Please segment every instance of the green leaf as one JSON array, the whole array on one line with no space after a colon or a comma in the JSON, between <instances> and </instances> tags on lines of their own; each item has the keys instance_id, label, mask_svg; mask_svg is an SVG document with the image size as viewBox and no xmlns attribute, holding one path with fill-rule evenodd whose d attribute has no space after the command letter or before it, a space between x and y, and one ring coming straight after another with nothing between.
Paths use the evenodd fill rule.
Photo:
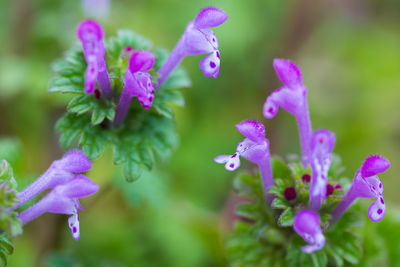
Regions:
<instances>
[{"instance_id":1,"label":"green leaf","mask_svg":"<svg viewBox=\"0 0 400 267\"><path fill-rule=\"evenodd\" d=\"M107 139L105 135L99 131L87 131L82 134L80 141L80 143L84 152L90 159L94 159L99 157L101 155L107 144Z\"/></svg>"},{"instance_id":2,"label":"green leaf","mask_svg":"<svg viewBox=\"0 0 400 267\"><path fill-rule=\"evenodd\" d=\"M273 200L272 207L277 208L284 209L288 208L287 202L281 198L277 197Z\"/></svg>"},{"instance_id":3,"label":"green leaf","mask_svg":"<svg viewBox=\"0 0 400 267\"><path fill-rule=\"evenodd\" d=\"M160 115L166 116L168 118L172 119L174 116L174 112L172 108L169 105L165 104L161 104L154 106L157 111Z\"/></svg>"},{"instance_id":4,"label":"green leaf","mask_svg":"<svg viewBox=\"0 0 400 267\"><path fill-rule=\"evenodd\" d=\"M271 160L271 164L273 172L273 177L276 178L290 178L291 176L291 170L289 169L284 161L278 157L273 157Z\"/></svg>"},{"instance_id":5,"label":"green leaf","mask_svg":"<svg viewBox=\"0 0 400 267\"><path fill-rule=\"evenodd\" d=\"M245 218L251 219L255 219L259 218L260 214L258 208L258 207L251 203L247 203L249 204L241 204L237 206L236 211L237 215L241 216Z\"/></svg>"},{"instance_id":6,"label":"green leaf","mask_svg":"<svg viewBox=\"0 0 400 267\"><path fill-rule=\"evenodd\" d=\"M6 233L2 233L1 235L0 233L0 260L1 266L7 266L8 262L8 259L9 255L13 254L14 250L14 247L9 237Z\"/></svg>"},{"instance_id":7,"label":"green leaf","mask_svg":"<svg viewBox=\"0 0 400 267\"><path fill-rule=\"evenodd\" d=\"M94 125L100 124L105 119L106 115L106 114L105 110L101 109L95 109L92 114L91 119L91 123Z\"/></svg>"},{"instance_id":8,"label":"green leaf","mask_svg":"<svg viewBox=\"0 0 400 267\"><path fill-rule=\"evenodd\" d=\"M92 107L92 95L85 95L83 96L77 96L72 99L69 104L68 107L71 112L76 113L79 115L89 111Z\"/></svg>"},{"instance_id":9,"label":"green leaf","mask_svg":"<svg viewBox=\"0 0 400 267\"><path fill-rule=\"evenodd\" d=\"M125 176L126 181L130 182L134 182L136 180L141 176L142 172L142 168L134 161L129 161L124 164L123 172L124 178Z\"/></svg>"},{"instance_id":10,"label":"green leaf","mask_svg":"<svg viewBox=\"0 0 400 267\"><path fill-rule=\"evenodd\" d=\"M294 219L294 214L295 216L293 209L290 207L283 212L281 214L278 220L278 224L283 227L288 227L293 225Z\"/></svg>"}]
</instances>

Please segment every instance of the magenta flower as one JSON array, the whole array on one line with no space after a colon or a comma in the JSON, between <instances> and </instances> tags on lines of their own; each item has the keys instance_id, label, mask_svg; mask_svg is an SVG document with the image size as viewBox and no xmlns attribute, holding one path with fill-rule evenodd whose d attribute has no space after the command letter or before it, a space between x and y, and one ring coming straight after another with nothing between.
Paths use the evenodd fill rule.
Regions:
<instances>
[{"instance_id":1,"label":"magenta flower","mask_svg":"<svg viewBox=\"0 0 400 267\"><path fill-rule=\"evenodd\" d=\"M338 205L332 214L332 222L336 222L352 203L358 198L376 198L369 208L368 213L369 218L373 221L376 222L380 220L384 217L386 209L384 200L383 199L383 194L384 190L380 179L376 175L385 171L390 167L390 161L379 155L374 155L367 158L364 162L361 167L356 173L355 177L351 186L344 198Z\"/></svg>"},{"instance_id":2,"label":"magenta flower","mask_svg":"<svg viewBox=\"0 0 400 267\"><path fill-rule=\"evenodd\" d=\"M60 159L53 162L48 170L34 182L24 190L18 194L19 202L13 209L17 208L31 199L43 191L65 183L76 176L76 174L82 173L88 171L92 166L90 161L82 151L76 150L72 150L67 153Z\"/></svg>"},{"instance_id":3,"label":"magenta flower","mask_svg":"<svg viewBox=\"0 0 400 267\"><path fill-rule=\"evenodd\" d=\"M309 245L304 246L301 248L303 252L308 253L312 253L323 248L325 244L325 238L323 234L322 230L320 226L320 219L317 213L310 210L302 210L296 215L294 219L294 223L293 227L297 234L301 236Z\"/></svg>"},{"instance_id":4,"label":"magenta flower","mask_svg":"<svg viewBox=\"0 0 400 267\"><path fill-rule=\"evenodd\" d=\"M123 90L121 94L119 103L116 109L116 113L114 121L114 125L118 125L123 122L127 114L133 97L137 97L139 101L143 108L147 109L151 108L153 102L154 96L154 89L151 75L146 72L152 68L154 64L154 57L152 53L148 51L138 51L131 56L129 62L129 66L125 74L125 84Z\"/></svg>"},{"instance_id":5,"label":"magenta flower","mask_svg":"<svg viewBox=\"0 0 400 267\"><path fill-rule=\"evenodd\" d=\"M87 68L85 74L85 83L84 87L86 93L93 93L97 81L100 87L103 92L107 97L111 97L113 93L109 77L105 60L105 51L103 39L103 31L100 25L96 21L92 20L85 20L80 23L77 31L77 35L82 44L84 54L87 64Z\"/></svg>"},{"instance_id":6,"label":"magenta flower","mask_svg":"<svg viewBox=\"0 0 400 267\"><path fill-rule=\"evenodd\" d=\"M288 60L280 59L274 59L273 65L280 80L283 82L284 86L274 91L267 98L263 108L263 114L266 118L271 119L277 114L279 107L294 115L297 121L299 130L303 164L307 167L309 165L311 153L310 149L311 133L312 132L307 101L307 90L302 82L302 78L300 70L294 63Z\"/></svg>"},{"instance_id":7,"label":"magenta flower","mask_svg":"<svg viewBox=\"0 0 400 267\"><path fill-rule=\"evenodd\" d=\"M272 202L273 196L268 194L268 190L273 184L273 179L271 167L269 147L269 142L267 138L265 138L265 129L263 124L257 121L251 120L246 120L236 125L237 130L247 138L238 143L236 150L238 151L232 155L221 155L214 158L214 161L218 163L225 163L225 170L232 171L236 169L240 166L240 162L239 155L250 161L258 165L260 170L265 198L268 204Z\"/></svg>"},{"instance_id":8,"label":"magenta flower","mask_svg":"<svg viewBox=\"0 0 400 267\"><path fill-rule=\"evenodd\" d=\"M224 11L214 7L208 7L203 9L202 9L196 17L194 21L189 22L184 33L173 50L168 58L159 71L159 78L157 87L160 87L166 80L175 67L178 65L185 56L198 54L211 53L211 54L202 59L200 63L200 67L206 77L212 76L215 78L218 76L220 63L220 56L218 48L218 41L214 33L210 28L219 26L227 20L228 16Z\"/></svg>"},{"instance_id":9,"label":"magenta flower","mask_svg":"<svg viewBox=\"0 0 400 267\"><path fill-rule=\"evenodd\" d=\"M314 131L311 141L311 156L312 178L312 184L309 192L310 196L310 208L315 211L318 211L320 207L322 199L325 199L327 196L327 184L328 172L331 166L332 154L331 154L335 144L335 136L333 132L323 129Z\"/></svg>"},{"instance_id":10,"label":"magenta flower","mask_svg":"<svg viewBox=\"0 0 400 267\"><path fill-rule=\"evenodd\" d=\"M22 212L18 216L22 223L25 224L43 214L47 212L71 215L68 220L69 227L71 228L73 238L78 241L80 237L78 214L78 209L82 209L78 199L84 197L97 193L99 186L84 175L78 175L61 185L58 185L49 193L38 202L26 210Z\"/></svg>"}]
</instances>

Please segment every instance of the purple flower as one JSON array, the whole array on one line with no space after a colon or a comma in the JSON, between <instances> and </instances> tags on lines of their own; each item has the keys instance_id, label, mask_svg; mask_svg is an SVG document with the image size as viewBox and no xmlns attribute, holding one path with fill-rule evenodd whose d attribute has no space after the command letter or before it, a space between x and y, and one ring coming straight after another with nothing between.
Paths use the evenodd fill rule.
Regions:
<instances>
[{"instance_id":1,"label":"purple flower","mask_svg":"<svg viewBox=\"0 0 400 267\"><path fill-rule=\"evenodd\" d=\"M26 210L20 213L19 218L23 225L43 214L47 212L52 213L66 214L71 215L68 220L68 224L71 229L73 238L79 241L80 235L78 213L78 209L82 209L78 199L84 197L97 193L99 186L84 175L78 175L65 183L57 186L49 193L38 202Z\"/></svg>"},{"instance_id":2,"label":"purple flower","mask_svg":"<svg viewBox=\"0 0 400 267\"><path fill-rule=\"evenodd\" d=\"M105 51L103 39L103 31L100 25L96 21L92 20L84 20L78 25L77 35L82 44L83 48L84 55L87 63L87 68L85 74L85 83L84 87L86 93L93 93L97 81L100 87L104 94L108 97L112 96L112 90L107 69L106 63L104 58L105 54Z\"/></svg>"},{"instance_id":3,"label":"purple flower","mask_svg":"<svg viewBox=\"0 0 400 267\"><path fill-rule=\"evenodd\" d=\"M325 199L327 196L327 184L328 172L331 166L332 154L331 154L335 144L335 136L333 132L323 129L314 131L311 141L311 156L312 178L312 184L309 192L310 194L310 206L313 211L318 211L320 207L322 199Z\"/></svg>"},{"instance_id":4,"label":"purple flower","mask_svg":"<svg viewBox=\"0 0 400 267\"><path fill-rule=\"evenodd\" d=\"M311 134L311 125L308 108L307 99L307 90L302 81L302 76L299 68L291 61L282 59L274 59L273 65L280 80L283 82L284 86L274 91L267 98L263 108L263 114L266 118L271 119L277 114L279 107L294 115L297 121L299 130L302 154L303 164L308 167L311 154L310 148Z\"/></svg>"},{"instance_id":5,"label":"purple flower","mask_svg":"<svg viewBox=\"0 0 400 267\"><path fill-rule=\"evenodd\" d=\"M209 7L202 9L196 17L194 21L189 22L184 33L166 61L160 69L159 72L158 88L165 82L169 75L185 56L192 55L209 53L211 54L203 58L200 62L200 67L202 70L204 75L208 77L212 75L215 79L218 76L220 63L220 54L218 48L219 46L218 41L214 33L210 28L219 26L227 20L228 16L224 11L214 7Z\"/></svg>"},{"instance_id":6,"label":"purple flower","mask_svg":"<svg viewBox=\"0 0 400 267\"><path fill-rule=\"evenodd\" d=\"M322 230L320 226L320 219L317 213L310 210L302 210L295 216L294 221L294 229L298 235L300 235L309 245L304 246L301 248L303 252L308 253L312 253L323 248L325 244L325 238L323 234Z\"/></svg>"},{"instance_id":7,"label":"purple flower","mask_svg":"<svg viewBox=\"0 0 400 267\"><path fill-rule=\"evenodd\" d=\"M154 64L154 57L152 53L148 51L138 51L131 56L129 62L129 66L125 74L125 84L123 90L121 94L119 103L117 107L114 122L115 125L118 125L123 122L128 112L131 101L133 97L137 97L139 101L143 108L147 109L151 108L153 102L154 96L154 89L151 75L146 72L152 68Z\"/></svg>"},{"instance_id":8,"label":"purple flower","mask_svg":"<svg viewBox=\"0 0 400 267\"><path fill-rule=\"evenodd\" d=\"M28 187L18 194L19 202L16 206L12 207L15 209L28 201L43 191L54 187L58 185L63 184L67 182L78 174L88 171L92 166L90 161L82 151L76 150L72 150L67 153L60 159L53 162L47 171Z\"/></svg>"},{"instance_id":9,"label":"purple flower","mask_svg":"<svg viewBox=\"0 0 400 267\"><path fill-rule=\"evenodd\" d=\"M332 222L336 222L351 204L355 200L358 198L376 198L369 208L368 215L371 220L375 222L380 220L384 217L386 208L385 207L385 203L383 199L383 194L384 190L380 179L376 175L385 171L390 167L389 161L380 155L374 155L367 158L364 162L361 167L356 173L355 177L351 186L345 197L338 205L332 214Z\"/></svg>"},{"instance_id":10,"label":"purple flower","mask_svg":"<svg viewBox=\"0 0 400 267\"><path fill-rule=\"evenodd\" d=\"M225 170L232 171L236 169L240 166L240 162L239 155L250 161L258 165L260 170L263 186L264 195L268 203L271 203L272 197L268 192L269 187L273 185L269 148L269 141L265 137L265 129L263 124L257 121L251 120L246 120L236 125L237 130L245 136L245 139L238 143L236 150L238 150L232 156L228 155L220 155L213 160L218 163L225 163Z\"/></svg>"}]
</instances>

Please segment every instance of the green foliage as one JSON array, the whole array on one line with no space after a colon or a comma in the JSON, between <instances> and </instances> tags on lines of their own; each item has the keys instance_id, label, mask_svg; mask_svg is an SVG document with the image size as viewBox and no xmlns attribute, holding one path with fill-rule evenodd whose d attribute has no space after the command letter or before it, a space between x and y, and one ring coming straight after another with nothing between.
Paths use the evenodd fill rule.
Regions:
<instances>
[{"instance_id":1,"label":"green foliage","mask_svg":"<svg viewBox=\"0 0 400 267\"><path fill-rule=\"evenodd\" d=\"M22 233L21 221L17 218L17 212L7 210L15 205L18 201L16 188L17 184L14 178L12 168L7 161L3 160L0 167L0 228L1 232L0 237L0 266L6 266L8 261L8 256L12 254L14 249L13 245L11 241L10 236L14 236L18 235Z\"/></svg>"},{"instance_id":2,"label":"green foliage","mask_svg":"<svg viewBox=\"0 0 400 267\"><path fill-rule=\"evenodd\" d=\"M355 229L362 225L359 214L355 213L354 209L345 213L343 217L335 224L329 225L330 215L343 193L339 189L323 203L320 212L321 224L326 240L326 244L323 249L311 254L302 253L301 247L306 244L304 240L296 234L292 227L295 214L309 205L308 193L310 185L302 181L301 177L305 174L310 174L310 169L305 169L299 162L292 162L287 165L281 159L273 158L272 163L274 178L274 185L268 192L276 196L270 209L266 204L262 190L261 179L259 175L253 176L246 174L242 174L237 177L234 184L235 190L250 201L237 207L237 214L240 218L234 230L227 239L227 245L228 259L232 266L325 266L329 265L342 266L352 264L358 264L363 256L362 251L362 240ZM328 179L328 183L336 185L339 178L336 172L341 170L340 161L336 156L335 165ZM282 192L288 187L294 187L298 197L292 201L286 200Z\"/></svg>"},{"instance_id":3,"label":"green foliage","mask_svg":"<svg viewBox=\"0 0 400 267\"><path fill-rule=\"evenodd\" d=\"M128 63L127 59L121 56L122 49L129 46L137 50L151 50L155 56L155 64L153 72L153 78L169 54L165 49L153 49L150 41L130 31L124 30L118 32L117 38L110 38L106 43L106 59L111 81L115 95L112 99L98 98L84 93L84 75L86 64L82 50L79 45L70 50L64 59L56 61L53 65L53 69L56 74L50 83L49 92L73 93L77 95L70 101L66 114L57 122L56 127L61 133L60 142L66 149L79 145L90 159L95 159L101 155L107 144L112 144L114 153L114 164L123 165L123 174L127 181L133 181L140 177L143 169L151 170L156 156L162 159L166 159L177 144L177 136L173 110L170 104L184 106L184 96L176 89L190 86L190 82L185 71L179 68L174 71L166 82L155 93L155 97L152 108L148 110L142 108L137 100L133 100L128 114L122 125L115 127L112 122L114 118L116 105L123 87L123 79Z\"/></svg>"}]
</instances>

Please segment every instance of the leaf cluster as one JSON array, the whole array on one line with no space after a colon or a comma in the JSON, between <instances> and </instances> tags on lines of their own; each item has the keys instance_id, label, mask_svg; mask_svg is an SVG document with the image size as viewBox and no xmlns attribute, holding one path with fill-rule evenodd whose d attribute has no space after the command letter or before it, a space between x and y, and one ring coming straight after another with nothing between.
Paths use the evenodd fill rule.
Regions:
<instances>
[{"instance_id":1,"label":"leaf cluster","mask_svg":"<svg viewBox=\"0 0 400 267\"><path fill-rule=\"evenodd\" d=\"M0 232L0 266L6 266L8 261L8 256L12 254L14 249L13 245L11 241L10 237L18 235L22 233L22 228L20 220L17 217L17 213L8 209L12 208L17 202L18 204L17 192L16 190L17 184L14 178L12 168L7 161L3 160L0 167Z\"/></svg>"}]
</instances>

